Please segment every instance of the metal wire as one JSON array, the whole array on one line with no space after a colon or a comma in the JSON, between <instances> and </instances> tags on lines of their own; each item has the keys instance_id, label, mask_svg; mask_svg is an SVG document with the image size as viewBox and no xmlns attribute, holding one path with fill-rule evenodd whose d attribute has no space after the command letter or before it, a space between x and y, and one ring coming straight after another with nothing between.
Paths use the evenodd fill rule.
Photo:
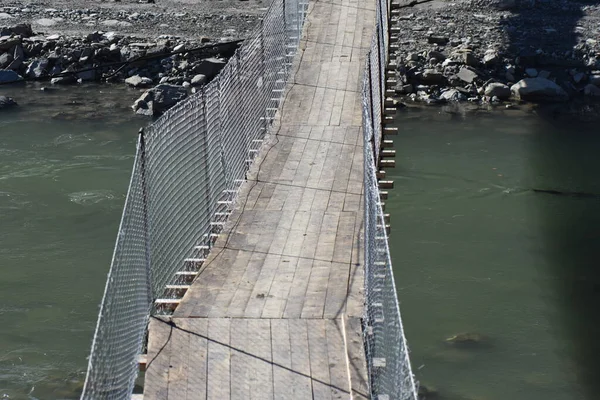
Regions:
<instances>
[{"instance_id":1,"label":"metal wire","mask_svg":"<svg viewBox=\"0 0 600 400\"><path fill-rule=\"evenodd\" d=\"M178 296L178 287L190 283L189 273L199 269L233 207L238 189L270 126L282 99L283 92L297 48L307 6L297 0L274 0L261 23L227 63L216 78L193 95L168 111L140 135L130 184L92 346L82 399L96 399L117 400L130 398L137 375L138 355L142 352L149 315L168 312L157 299L167 300Z\"/></svg>"},{"instance_id":2,"label":"metal wire","mask_svg":"<svg viewBox=\"0 0 600 400\"><path fill-rule=\"evenodd\" d=\"M366 355L372 399L380 399L418 400L417 387L412 371L406 339L404 333L390 255L386 226L376 172L382 135L382 113L385 95L385 69L388 53L388 34L389 2L385 0L378 0L377 5L377 23L363 75L362 100L364 145L365 247L365 286L366 308L363 323Z\"/></svg>"}]
</instances>

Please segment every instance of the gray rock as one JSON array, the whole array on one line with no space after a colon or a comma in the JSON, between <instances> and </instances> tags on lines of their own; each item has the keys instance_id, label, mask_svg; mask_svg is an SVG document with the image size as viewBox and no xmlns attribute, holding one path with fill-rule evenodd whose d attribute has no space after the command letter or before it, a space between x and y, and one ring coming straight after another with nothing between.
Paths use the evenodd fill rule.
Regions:
<instances>
[{"instance_id":1,"label":"gray rock","mask_svg":"<svg viewBox=\"0 0 600 400\"><path fill-rule=\"evenodd\" d=\"M199 75L195 75L191 81L191 85L196 86L205 84L207 82L207 78L206 76L202 74L197 74Z\"/></svg>"},{"instance_id":2,"label":"gray rock","mask_svg":"<svg viewBox=\"0 0 600 400\"><path fill-rule=\"evenodd\" d=\"M584 88L584 93L586 96L595 97L600 97L600 87L597 86L593 84L589 83Z\"/></svg>"},{"instance_id":3,"label":"gray rock","mask_svg":"<svg viewBox=\"0 0 600 400\"><path fill-rule=\"evenodd\" d=\"M477 73L469 69L462 67L456 75L458 78L467 83L471 83L478 77Z\"/></svg>"},{"instance_id":4,"label":"gray rock","mask_svg":"<svg viewBox=\"0 0 600 400\"><path fill-rule=\"evenodd\" d=\"M459 49L452 53L452 59L456 59L465 64L471 66L477 66L478 62L478 61L471 49Z\"/></svg>"},{"instance_id":5,"label":"gray rock","mask_svg":"<svg viewBox=\"0 0 600 400\"><path fill-rule=\"evenodd\" d=\"M0 55L0 69L6 68L13 60L13 56L11 54L7 53L4 53Z\"/></svg>"},{"instance_id":6,"label":"gray rock","mask_svg":"<svg viewBox=\"0 0 600 400\"><path fill-rule=\"evenodd\" d=\"M85 81L95 81L97 78L96 70L91 68L93 67L89 65L87 65L82 68L87 70L77 73L77 76L78 80Z\"/></svg>"},{"instance_id":7,"label":"gray rock","mask_svg":"<svg viewBox=\"0 0 600 400\"><path fill-rule=\"evenodd\" d=\"M577 84L581 83L585 78L586 77L585 73L581 72L579 72L573 76L573 81Z\"/></svg>"},{"instance_id":8,"label":"gray rock","mask_svg":"<svg viewBox=\"0 0 600 400\"><path fill-rule=\"evenodd\" d=\"M159 85L143 93L141 97L134 102L132 108L136 114L152 116L163 112L170 108L188 96L188 92L185 87L181 86L166 84L159 84Z\"/></svg>"},{"instance_id":9,"label":"gray rock","mask_svg":"<svg viewBox=\"0 0 600 400\"><path fill-rule=\"evenodd\" d=\"M422 74L420 78L420 81L425 84L431 85L435 85L444 83L445 79L444 74L434 69L425 69Z\"/></svg>"},{"instance_id":10,"label":"gray rock","mask_svg":"<svg viewBox=\"0 0 600 400\"><path fill-rule=\"evenodd\" d=\"M494 50L487 50L483 58L483 63L486 65L492 65L497 64L500 60L500 58L498 52Z\"/></svg>"},{"instance_id":11,"label":"gray rock","mask_svg":"<svg viewBox=\"0 0 600 400\"><path fill-rule=\"evenodd\" d=\"M12 107L17 106L17 104L15 100L10 97L4 96L0 96L0 110Z\"/></svg>"},{"instance_id":12,"label":"gray rock","mask_svg":"<svg viewBox=\"0 0 600 400\"><path fill-rule=\"evenodd\" d=\"M463 101L467 100L467 96L466 96L462 93L456 89L450 89L445 91L440 95L440 99L447 101Z\"/></svg>"},{"instance_id":13,"label":"gray rock","mask_svg":"<svg viewBox=\"0 0 600 400\"><path fill-rule=\"evenodd\" d=\"M430 51L428 54L428 59L433 59L437 61L437 62L441 62L445 61L447 57L442 53L437 51Z\"/></svg>"},{"instance_id":14,"label":"gray rock","mask_svg":"<svg viewBox=\"0 0 600 400\"><path fill-rule=\"evenodd\" d=\"M5 83L22 81L24 79L14 71L12 70L0 70L0 83Z\"/></svg>"},{"instance_id":15,"label":"gray rock","mask_svg":"<svg viewBox=\"0 0 600 400\"><path fill-rule=\"evenodd\" d=\"M592 84L597 85L595 86L600 86L600 74L589 75L589 83Z\"/></svg>"},{"instance_id":16,"label":"gray rock","mask_svg":"<svg viewBox=\"0 0 600 400\"><path fill-rule=\"evenodd\" d=\"M429 36L428 37L428 43L434 44L445 45L449 42L449 38L444 36L439 36L431 35Z\"/></svg>"},{"instance_id":17,"label":"gray rock","mask_svg":"<svg viewBox=\"0 0 600 400\"><path fill-rule=\"evenodd\" d=\"M543 101L555 102L556 101L564 101L568 100L568 95L563 88L548 79L538 77L534 78L525 78L515 84L511 87L511 92L516 98L521 100L542 102Z\"/></svg>"},{"instance_id":18,"label":"gray rock","mask_svg":"<svg viewBox=\"0 0 600 400\"><path fill-rule=\"evenodd\" d=\"M184 87L176 85L165 84L161 84L151 89L153 92L154 107L158 113L163 112L170 108L188 96L188 91Z\"/></svg>"},{"instance_id":19,"label":"gray rock","mask_svg":"<svg viewBox=\"0 0 600 400\"><path fill-rule=\"evenodd\" d=\"M540 72L539 70L538 77L549 79L548 78L550 77L551 73L549 71L545 70L541 70Z\"/></svg>"},{"instance_id":20,"label":"gray rock","mask_svg":"<svg viewBox=\"0 0 600 400\"><path fill-rule=\"evenodd\" d=\"M538 72L537 69L533 68L527 68L525 71L526 74L530 77L534 78L538 76Z\"/></svg>"},{"instance_id":21,"label":"gray rock","mask_svg":"<svg viewBox=\"0 0 600 400\"><path fill-rule=\"evenodd\" d=\"M135 75L125 79L125 83L130 86L136 88L143 88L150 87L153 83L152 79L146 77L142 77L138 75Z\"/></svg>"},{"instance_id":22,"label":"gray rock","mask_svg":"<svg viewBox=\"0 0 600 400\"><path fill-rule=\"evenodd\" d=\"M507 85L500 83L489 83L485 88L484 92L486 96L492 97L496 97L502 100L508 99L511 94L511 90Z\"/></svg>"},{"instance_id":23,"label":"gray rock","mask_svg":"<svg viewBox=\"0 0 600 400\"><path fill-rule=\"evenodd\" d=\"M26 71L26 75L31 78L40 78L46 74L49 63L48 59L43 58L35 60L29 65Z\"/></svg>"},{"instance_id":24,"label":"gray rock","mask_svg":"<svg viewBox=\"0 0 600 400\"><path fill-rule=\"evenodd\" d=\"M408 53L406 58L408 62L409 61L418 61L419 59L419 55L416 53Z\"/></svg>"},{"instance_id":25,"label":"gray rock","mask_svg":"<svg viewBox=\"0 0 600 400\"><path fill-rule=\"evenodd\" d=\"M206 75L207 79L211 79L218 74L219 71L226 65L226 61L221 59L215 58L209 58L202 60L194 67L192 71L197 74Z\"/></svg>"},{"instance_id":26,"label":"gray rock","mask_svg":"<svg viewBox=\"0 0 600 400\"><path fill-rule=\"evenodd\" d=\"M14 34L19 35L25 38L28 38L34 35L30 24L23 23L13 26L9 27L9 30L13 32Z\"/></svg>"},{"instance_id":27,"label":"gray rock","mask_svg":"<svg viewBox=\"0 0 600 400\"><path fill-rule=\"evenodd\" d=\"M152 116L154 115L154 111L153 102L151 101L147 101L140 99L139 99L134 102L132 108L136 114L141 115L148 116Z\"/></svg>"}]
</instances>

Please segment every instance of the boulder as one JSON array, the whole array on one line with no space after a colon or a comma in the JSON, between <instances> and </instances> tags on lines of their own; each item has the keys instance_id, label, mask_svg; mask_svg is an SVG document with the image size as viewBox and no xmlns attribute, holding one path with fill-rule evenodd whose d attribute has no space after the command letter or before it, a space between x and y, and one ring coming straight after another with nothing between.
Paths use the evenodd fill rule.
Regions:
<instances>
[{"instance_id":1,"label":"boulder","mask_svg":"<svg viewBox=\"0 0 600 400\"><path fill-rule=\"evenodd\" d=\"M46 74L47 74L47 70L49 63L48 59L42 58L41 59L35 60L29 65L26 71L26 75L31 78L35 79L40 78Z\"/></svg>"},{"instance_id":2,"label":"boulder","mask_svg":"<svg viewBox=\"0 0 600 400\"><path fill-rule=\"evenodd\" d=\"M432 85L434 85L441 84L445 82L445 78L442 72L440 72L434 69L425 69L420 77L420 81L425 84Z\"/></svg>"},{"instance_id":3,"label":"boulder","mask_svg":"<svg viewBox=\"0 0 600 400\"><path fill-rule=\"evenodd\" d=\"M0 69L6 68L13 60L13 56L11 54L7 53L4 53L0 55Z\"/></svg>"},{"instance_id":4,"label":"boulder","mask_svg":"<svg viewBox=\"0 0 600 400\"><path fill-rule=\"evenodd\" d=\"M584 88L584 93L586 96L595 97L600 97L600 87L590 83L591 84L587 84Z\"/></svg>"},{"instance_id":5,"label":"boulder","mask_svg":"<svg viewBox=\"0 0 600 400\"><path fill-rule=\"evenodd\" d=\"M5 83L22 81L24 79L14 71L10 70L0 70L0 83Z\"/></svg>"},{"instance_id":6,"label":"boulder","mask_svg":"<svg viewBox=\"0 0 600 400\"><path fill-rule=\"evenodd\" d=\"M462 48L464 49L458 49L452 53L452 58L457 60L464 64L471 66L476 66L478 65L478 61L473 52L471 49L466 49Z\"/></svg>"},{"instance_id":7,"label":"boulder","mask_svg":"<svg viewBox=\"0 0 600 400\"><path fill-rule=\"evenodd\" d=\"M151 89L153 92L154 109L155 108L157 112L162 113L176 104L180 101L184 99L188 96L188 91L184 87L176 85L165 84L161 84Z\"/></svg>"},{"instance_id":8,"label":"boulder","mask_svg":"<svg viewBox=\"0 0 600 400\"><path fill-rule=\"evenodd\" d=\"M444 36L439 36L431 35L429 36L428 37L428 43L433 44L445 45L449 42L449 38Z\"/></svg>"},{"instance_id":9,"label":"boulder","mask_svg":"<svg viewBox=\"0 0 600 400\"><path fill-rule=\"evenodd\" d=\"M483 64L488 65L492 65L496 64L500 61L500 57L497 51L492 49L485 51L485 53L483 59Z\"/></svg>"},{"instance_id":10,"label":"boulder","mask_svg":"<svg viewBox=\"0 0 600 400\"><path fill-rule=\"evenodd\" d=\"M4 96L0 96L0 110L16 106L17 104L15 100L10 97Z\"/></svg>"},{"instance_id":11,"label":"boulder","mask_svg":"<svg viewBox=\"0 0 600 400\"><path fill-rule=\"evenodd\" d=\"M456 75L459 79L467 83L472 83L478 76L478 74L470 69L462 67Z\"/></svg>"},{"instance_id":12,"label":"boulder","mask_svg":"<svg viewBox=\"0 0 600 400\"><path fill-rule=\"evenodd\" d=\"M136 88L143 88L150 87L153 83L152 79L146 77L142 77L138 75L135 75L125 79L125 83L130 86Z\"/></svg>"},{"instance_id":13,"label":"boulder","mask_svg":"<svg viewBox=\"0 0 600 400\"><path fill-rule=\"evenodd\" d=\"M202 74L197 74L199 75L196 75L192 78L191 83L192 86L196 86L205 84L207 82L207 78L206 76Z\"/></svg>"},{"instance_id":14,"label":"boulder","mask_svg":"<svg viewBox=\"0 0 600 400\"><path fill-rule=\"evenodd\" d=\"M511 90L507 85L500 83L489 83L485 88L484 92L486 96L492 97L496 97L501 100L504 100L509 98L511 94Z\"/></svg>"},{"instance_id":15,"label":"boulder","mask_svg":"<svg viewBox=\"0 0 600 400\"><path fill-rule=\"evenodd\" d=\"M9 27L9 30L13 32L15 34L25 38L28 38L34 35L32 28L30 24L22 23Z\"/></svg>"},{"instance_id":16,"label":"boulder","mask_svg":"<svg viewBox=\"0 0 600 400\"><path fill-rule=\"evenodd\" d=\"M132 106L132 108L136 114L152 116L162 113L187 97L188 93L187 89L182 86L167 84L160 84L155 87L144 92L141 97L136 100Z\"/></svg>"},{"instance_id":17,"label":"boulder","mask_svg":"<svg viewBox=\"0 0 600 400\"><path fill-rule=\"evenodd\" d=\"M536 101L540 102L545 101L553 102L560 101L564 101L568 100L568 95L563 88L548 79L537 77L535 78L526 78L519 81L511 87L511 93L518 99L528 101Z\"/></svg>"},{"instance_id":18,"label":"boulder","mask_svg":"<svg viewBox=\"0 0 600 400\"><path fill-rule=\"evenodd\" d=\"M589 75L589 83L598 86L600 86L600 74Z\"/></svg>"},{"instance_id":19,"label":"boulder","mask_svg":"<svg viewBox=\"0 0 600 400\"><path fill-rule=\"evenodd\" d=\"M211 79L218 74L221 69L226 65L226 61L221 59L215 58L209 58L202 60L193 68L193 73L205 75L207 79Z\"/></svg>"},{"instance_id":20,"label":"boulder","mask_svg":"<svg viewBox=\"0 0 600 400\"><path fill-rule=\"evenodd\" d=\"M446 60L446 56L442 53L437 51L430 51L428 54L428 59L433 59L438 62L442 62Z\"/></svg>"},{"instance_id":21,"label":"boulder","mask_svg":"<svg viewBox=\"0 0 600 400\"><path fill-rule=\"evenodd\" d=\"M440 95L440 99L447 101L465 101L467 100L467 96L466 96L458 90L456 89L450 89L445 91Z\"/></svg>"}]
</instances>

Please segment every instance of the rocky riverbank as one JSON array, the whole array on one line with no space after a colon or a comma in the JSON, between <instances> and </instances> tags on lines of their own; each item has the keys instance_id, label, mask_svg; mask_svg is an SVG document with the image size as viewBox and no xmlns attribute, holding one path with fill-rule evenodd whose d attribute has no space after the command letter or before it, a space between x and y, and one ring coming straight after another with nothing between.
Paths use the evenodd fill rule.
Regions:
<instances>
[{"instance_id":1,"label":"rocky riverbank","mask_svg":"<svg viewBox=\"0 0 600 400\"><path fill-rule=\"evenodd\" d=\"M396 93L407 100L432 104L461 101L480 103L495 103L524 101L545 102L558 102L576 98L600 99L600 3L591 4L573 0L437 0L414 6L404 6L394 13L392 24L395 28L391 60L397 63Z\"/></svg>"},{"instance_id":2,"label":"rocky riverbank","mask_svg":"<svg viewBox=\"0 0 600 400\"><path fill-rule=\"evenodd\" d=\"M238 0L225 0L216 5L186 1L162 0L158 5L153 1L126 1L98 2L86 0L62 1L42 1L34 3L14 2L9 0L0 7L0 85L25 81L47 81L52 85L65 85L88 82L124 83L134 88L149 89L133 106L134 112L145 115L158 115L194 91L194 86L203 85L215 76L260 19L264 11L262 0L239 4Z\"/></svg>"}]
</instances>

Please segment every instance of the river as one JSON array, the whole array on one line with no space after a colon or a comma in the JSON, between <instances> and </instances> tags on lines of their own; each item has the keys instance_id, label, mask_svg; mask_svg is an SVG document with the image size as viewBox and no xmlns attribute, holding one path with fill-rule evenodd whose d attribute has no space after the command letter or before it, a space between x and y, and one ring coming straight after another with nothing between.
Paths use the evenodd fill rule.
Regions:
<instances>
[{"instance_id":1,"label":"river","mask_svg":"<svg viewBox=\"0 0 600 400\"><path fill-rule=\"evenodd\" d=\"M27 87L0 87L0 95L11 95L21 104L17 110L3 110L0 116L0 275L0 399L43 399L76 398L84 379L90 345L121 215L135 149L136 132L148 121L134 117L128 108L137 93L117 86L61 88L55 91L41 91L39 86L31 85Z\"/></svg>"},{"instance_id":2,"label":"river","mask_svg":"<svg viewBox=\"0 0 600 400\"><path fill-rule=\"evenodd\" d=\"M388 172L395 185L386 204L386 211L392 215L391 248L404 322L416 376L428 389L436 391L439 399L532 400L598 399L600 395L598 360L600 353L600 286L598 228L600 221L600 132L597 125L542 116L536 112L484 113L463 117L432 110L401 111L397 120L399 134L395 139L397 167ZM480 343L457 347L444 340L460 333L475 333L482 338ZM538 192L532 189L579 193L572 195Z\"/></svg>"},{"instance_id":3,"label":"river","mask_svg":"<svg viewBox=\"0 0 600 400\"><path fill-rule=\"evenodd\" d=\"M596 379L600 327L597 229L600 218L600 200L594 196L566 196L532 192L533 188L600 195L600 137L594 125L559 122L524 113L452 117L434 109L404 111L398 116L399 136L395 138L397 167L388 173L396 185L386 204L392 219L391 246L405 326L416 376L427 388L438 390L440 399L495 400L557 400L598 398L600 380ZM129 106L139 93L116 86L82 87L43 92L31 84L27 89L1 87L0 93L14 96L21 104L19 109L0 114L0 374L0 399L75 399L83 381L93 331L111 257L132 164L137 130L149 121L132 116ZM482 343L469 347L454 347L444 340L462 331L486 335Z\"/></svg>"}]
</instances>

